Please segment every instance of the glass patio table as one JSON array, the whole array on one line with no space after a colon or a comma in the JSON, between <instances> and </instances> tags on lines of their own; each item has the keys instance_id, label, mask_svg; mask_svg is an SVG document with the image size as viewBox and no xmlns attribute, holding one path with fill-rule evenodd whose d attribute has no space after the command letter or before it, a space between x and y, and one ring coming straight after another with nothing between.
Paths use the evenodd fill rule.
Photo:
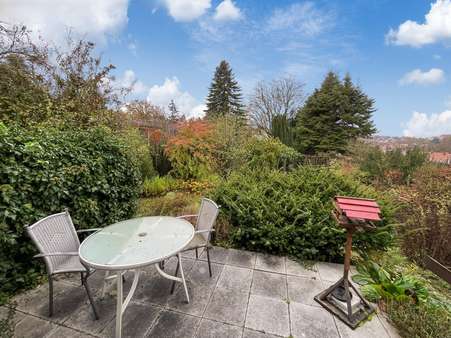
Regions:
<instances>
[{"instance_id":1,"label":"glass patio table","mask_svg":"<svg viewBox=\"0 0 451 338\"><path fill-rule=\"evenodd\" d=\"M136 289L138 282L141 268L149 265L154 264L157 270L163 277L183 283L187 300L189 303L189 296L184 276L180 252L191 240L194 235L194 227L186 220L173 217L161 216L130 219L113 224L102 229L86 238L81 244L79 250L80 261L85 265L98 270L105 270L107 275L110 271L116 271L117 297L116 320L116 337L121 337L122 325L122 316ZM170 257L176 255L179 261L180 277L170 275L161 270L159 263ZM134 276L132 286L124 301L123 298L123 273L129 270L134 270Z\"/></svg>"}]
</instances>

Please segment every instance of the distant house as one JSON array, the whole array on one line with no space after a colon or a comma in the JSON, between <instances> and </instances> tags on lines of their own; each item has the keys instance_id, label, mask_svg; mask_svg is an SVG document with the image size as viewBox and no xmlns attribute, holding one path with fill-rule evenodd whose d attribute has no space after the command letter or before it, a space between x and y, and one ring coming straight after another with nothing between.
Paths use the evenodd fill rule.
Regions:
<instances>
[{"instance_id":1,"label":"distant house","mask_svg":"<svg viewBox=\"0 0 451 338\"><path fill-rule=\"evenodd\" d=\"M451 153L445 152L431 152L429 155L429 161L436 163L451 165Z\"/></svg>"}]
</instances>

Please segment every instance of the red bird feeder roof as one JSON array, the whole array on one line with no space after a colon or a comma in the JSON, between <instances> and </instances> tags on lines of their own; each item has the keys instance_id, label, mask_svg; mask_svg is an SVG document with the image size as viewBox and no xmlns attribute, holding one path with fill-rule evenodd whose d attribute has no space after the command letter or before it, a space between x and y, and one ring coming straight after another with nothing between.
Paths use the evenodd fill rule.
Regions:
<instances>
[{"instance_id":1,"label":"red bird feeder roof","mask_svg":"<svg viewBox=\"0 0 451 338\"><path fill-rule=\"evenodd\" d=\"M335 198L335 202L336 206L347 218L351 219L373 221L380 221L381 219L379 214L381 212L379 207L375 200L366 199L351 197L345 197L339 196Z\"/></svg>"}]
</instances>

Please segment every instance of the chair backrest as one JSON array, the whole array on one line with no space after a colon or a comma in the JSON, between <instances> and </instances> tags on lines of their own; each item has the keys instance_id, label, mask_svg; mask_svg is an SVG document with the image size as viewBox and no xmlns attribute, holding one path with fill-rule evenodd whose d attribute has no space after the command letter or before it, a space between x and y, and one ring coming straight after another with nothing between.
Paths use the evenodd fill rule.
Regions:
<instances>
[{"instance_id":1,"label":"chair backrest","mask_svg":"<svg viewBox=\"0 0 451 338\"><path fill-rule=\"evenodd\" d=\"M198 217L197 219L196 230L211 230L215 223L217 216L219 212L219 207L215 202L211 200L206 198L202 198L201 205L199 211ZM208 242L211 233L206 232L201 234Z\"/></svg>"},{"instance_id":2,"label":"chair backrest","mask_svg":"<svg viewBox=\"0 0 451 338\"><path fill-rule=\"evenodd\" d=\"M41 254L46 254L60 252L77 252L80 244L77 234L69 213L67 211L55 214L46 217L27 227L26 230L33 242L37 247ZM48 257L43 257L49 274L52 274L56 267L62 264L68 258L63 256L52 256Z\"/></svg>"}]
</instances>

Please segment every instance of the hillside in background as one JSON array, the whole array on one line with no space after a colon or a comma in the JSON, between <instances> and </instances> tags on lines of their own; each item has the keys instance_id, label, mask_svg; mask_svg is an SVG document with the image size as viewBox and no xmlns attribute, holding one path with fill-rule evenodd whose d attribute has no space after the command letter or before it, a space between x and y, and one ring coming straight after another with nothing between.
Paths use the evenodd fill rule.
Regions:
<instances>
[{"instance_id":1,"label":"hillside in background","mask_svg":"<svg viewBox=\"0 0 451 338\"><path fill-rule=\"evenodd\" d=\"M373 145L378 146L384 151L396 149L409 149L417 146L429 152L451 152L451 135L442 135L437 137L427 138L401 137L381 136L378 135L371 138L365 140L366 143Z\"/></svg>"}]
</instances>

